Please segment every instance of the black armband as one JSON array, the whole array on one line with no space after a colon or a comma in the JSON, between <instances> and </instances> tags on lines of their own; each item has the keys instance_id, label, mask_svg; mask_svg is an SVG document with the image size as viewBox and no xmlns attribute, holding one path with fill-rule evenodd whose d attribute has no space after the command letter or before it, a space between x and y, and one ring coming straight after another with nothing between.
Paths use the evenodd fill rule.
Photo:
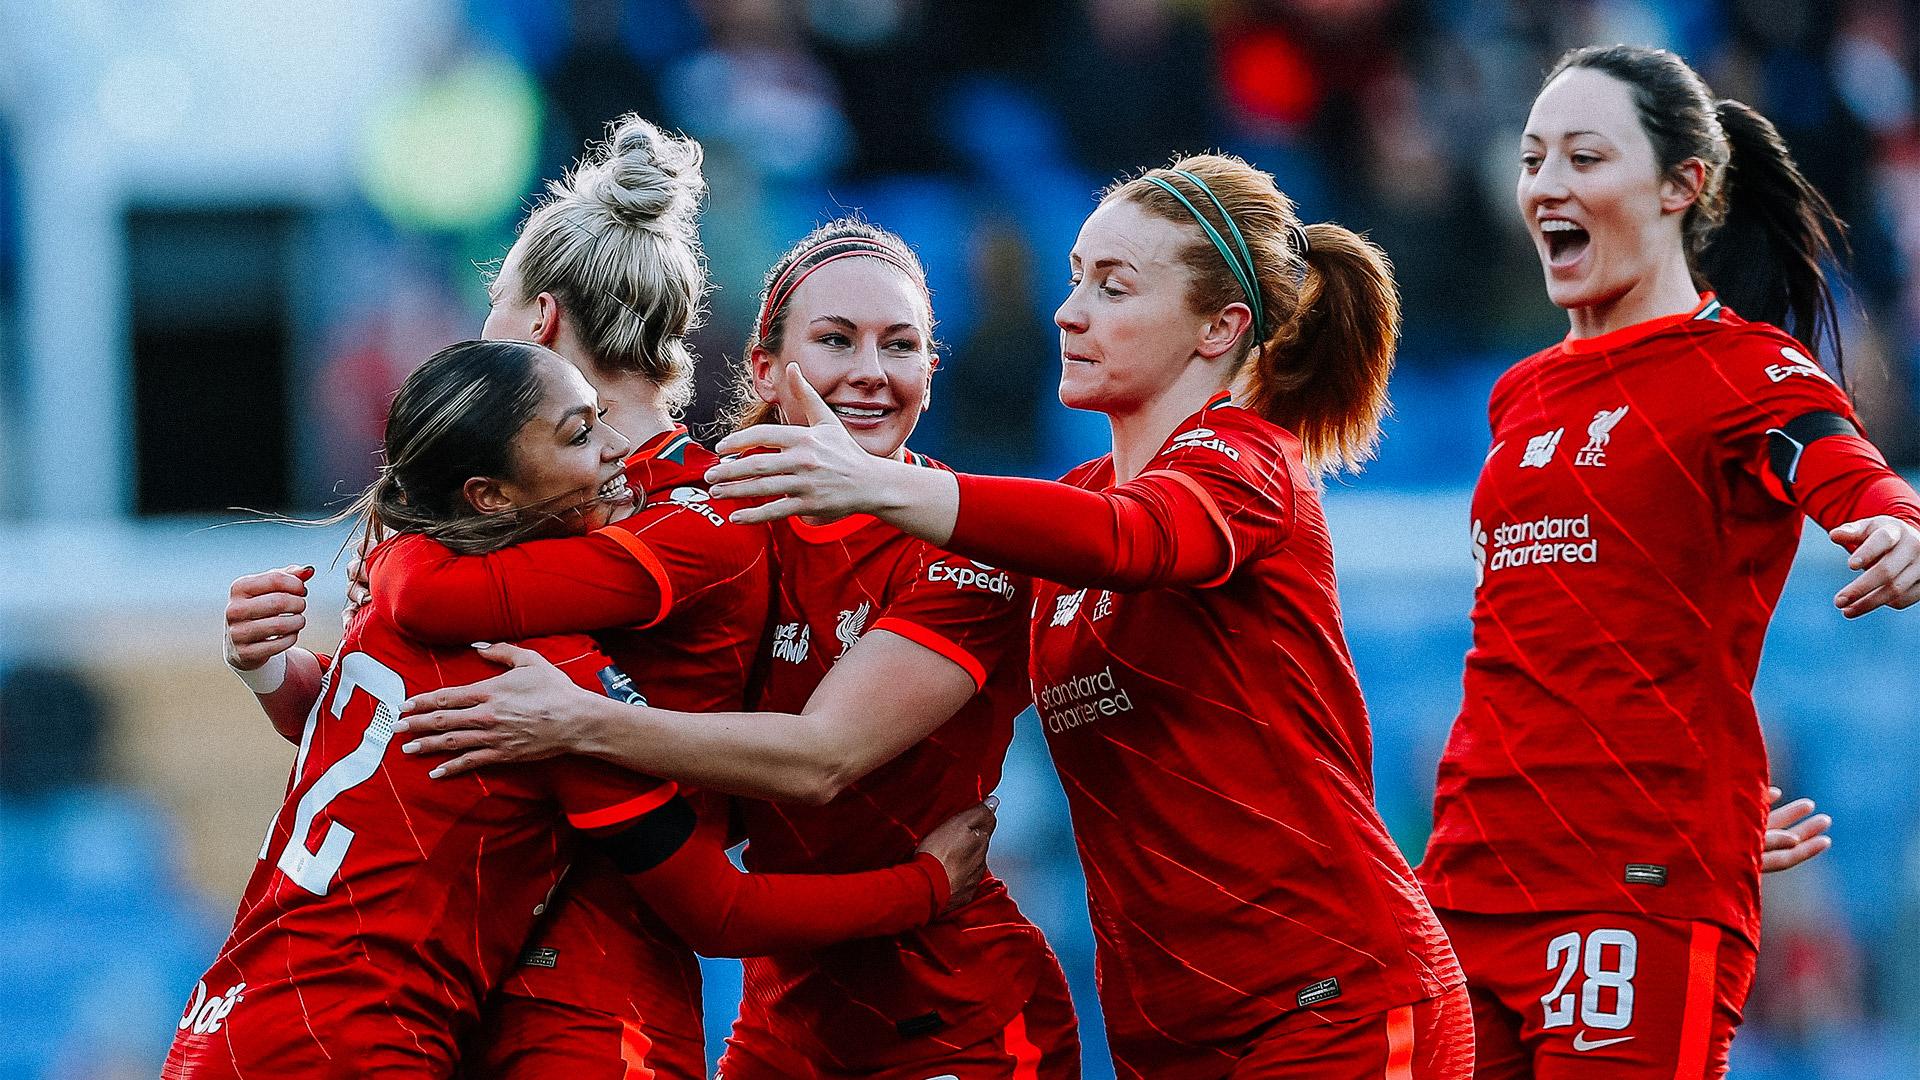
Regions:
<instances>
[{"instance_id":1,"label":"black armband","mask_svg":"<svg viewBox=\"0 0 1920 1080\"><path fill-rule=\"evenodd\" d=\"M605 695L615 701L631 705L644 707L648 704L647 700L634 684L631 678L616 665L608 664L597 673Z\"/></svg>"},{"instance_id":2,"label":"black armband","mask_svg":"<svg viewBox=\"0 0 1920 1080\"><path fill-rule=\"evenodd\" d=\"M1858 435L1858 430L1851 421L1833 412L1823 411L1803 415L1778 428L1768 429L1770 468L1785 489L1792 490L1800 460L1807 446L1822 438L1838 435Z\"/></svg>"},{"instance_id":3,"label":"black armband","mask_svg":"<svg viewBox=\"0 0 1920 1080\"><path fill-rule=\"evenodd\" d=\"M693 834L698 823L697 813L692 804L682 796L676 795L660 807L642 816L615 834L595 838L596 845L609 856L623 874L638 874L655 868L677 853Z\"/></svg>"}]
</instances>

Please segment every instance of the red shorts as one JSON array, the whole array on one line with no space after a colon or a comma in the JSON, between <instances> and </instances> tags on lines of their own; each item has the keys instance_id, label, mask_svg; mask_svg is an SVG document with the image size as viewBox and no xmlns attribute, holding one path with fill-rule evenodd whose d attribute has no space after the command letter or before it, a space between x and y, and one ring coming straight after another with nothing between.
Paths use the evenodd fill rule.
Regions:
<instances>
[{"instance_id":1,"label":"red shorts","mask_svg":"<svg viewBox=\"0 0 1920 1080\"><path fill-rule=\"evenodd\" d=\"M478 1033L467 1048L460 1069L461 1080L706 1080L705 1046L697 1035L689 1037L647 1032L637 1018L616 1016L595 1010L509 994L496 994L489 1002Z\"/></svg>"},{"instance_id":2,"label":"red shorts","mask_svg":"<svg viewBox=\"0 0 1920 1080\"><path fill-rule=\"evenodd\" d=\"M1081 1074L1081 1054L1076 1017L1065 979L1051 953L1027 1004L998 1034L934 1059L876 1071L856 1073L837 1070L804 1060L787 1046L759 1039L750 1045L736 1038L730 1039L714 1080L1078 1080Z\"/></svg>"},{"instance_id":3,"label":"red shorts","mask_svg":"<svg viewBox=\"0 0 1920 1080\"><path fill-rule=\"evenodd\" d=\"M1305 1080L1471 1080L1475 1047L1466 990L1458 988L1428 1001L1353 1020L1328 1022L1303 1011L1287 1017L1262 1034L1224 1075L1229 1080L1267 1080L1272 1077Z\"/></svg>"},{"instance_id":4,"label":"red shorts","mask_svg":"<svg viewBox=\"0 0 1920 1080\"><path fill-rule=\"evenodd\" d=\"M1729 1047L1753 980L1757 950L1740 936L1711 923L1614 913L1478 914L1441 910L1439 915L1468 978L1478 1043L1478 1077L1487 1080L1599 1080L1700 1080L1726 1074Z\"/></svg>"}]
</instances>

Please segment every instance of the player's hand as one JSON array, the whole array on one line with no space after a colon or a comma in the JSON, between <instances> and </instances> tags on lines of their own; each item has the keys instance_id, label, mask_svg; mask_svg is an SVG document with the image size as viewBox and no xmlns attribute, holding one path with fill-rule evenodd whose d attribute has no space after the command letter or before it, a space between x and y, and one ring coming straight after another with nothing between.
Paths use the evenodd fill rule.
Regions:
<instances>
[{"instance_id":1,"label":"player's hand","mask_svg":"<svg viewBox=\"0 0 1920 1080\"><path fill-rule=\"evenodd\" d=\"M781 405L790 423L759 425L726 437L715 448L721 455L744 455L717 464L705 474L712 497L768 501L732 512L731 519L738 523L765 522L796 515L828 521L877 510L878 475L888 463L864 451L801 373L798 365L789 363L776 375L781 387Z\"/></svg>"},{"instance_id":2,"label":"player's hand","mask_svg":"<svg viewBox=\"0 0 1920 1080\"><path fill-rule=\"evenodd\" d=\"M538 653L508 644L476 646L481 657L510 667L507 672L481 682L429 692L408 699L400 708L404 719L395 726L395 735L405 733L413 738L401 747L406 754L456 754L430 771L432 778L452 777L486 766L543 759L578 750L579 727L570 708L581 696L593 697Z\"/></svg>"},{"instance_id":3,"label":"player's hand","mask_svg":"<svg viewBox=\"0 0 1920 1080\"><path fill-rule=\"evenodd\" d=\"M1920 529L1901 519L1885 514L1842 524L1828 533L1831 540L1850 551L1849 568L1862 573L1835 595L1834 603L1850 619L1884 606L1902 610L1920 601Z\"/></svg>"},{"instance_id":4,"label":"player's hand","mask_svg":"<svg viewBox=\"0 0 1920 1080\"><path fill-rule=\"evenodd\" d=\"M996 811L999 801L997 796L989 796L983 803L970 807L939 825L923 839L917 850L933 854L947 870L951 893L945 911L950 911L971 901L986 872L986 857L990 838L997 825Z\"/></svg>"},{"instance_id":5,"label":"player's hand","mask_svg":"<svg viewBox=\"0 0 1920 1080\"><path fill-rule=\"evenodd\" d=\"M293 647L306 624L307 584L315 572L314 566L294 566L243 576L232 582L225 612L224 656L228 665L238 671L256 671L272 657Z\"/></svg>"},{"instance_id":6,"label":"player's hand","mask_svg":"<svg viewBox=\"0 0 1920 1080\"><path fill-rule=\"evenodd\" d=\"M1802 798L1774 808L1769 812L1762 858L1762 873L1771 873L1787 870L1811 859L1832 847L1832 837L1826 834L1832 823L1829 815L1812 813L1816 806L1811 799ZM1777 802L1783 795L1779 788L1769 787L1769 803Z\"/></svg>"},{"instance_id":7,"label":"player's hand","mask_svg":"<svg viewBox=\"0 0 1920 1080\"><path fill-rule=\"evenodd\" d=\"M371 534L363 533L353 555L349 557L346 569L348 581L346 591L346 604L342 612L343 631L348 627L361 608L370 600L370 589L366 566L366 558L373 545Z\"/></svg>"}]
</instances>

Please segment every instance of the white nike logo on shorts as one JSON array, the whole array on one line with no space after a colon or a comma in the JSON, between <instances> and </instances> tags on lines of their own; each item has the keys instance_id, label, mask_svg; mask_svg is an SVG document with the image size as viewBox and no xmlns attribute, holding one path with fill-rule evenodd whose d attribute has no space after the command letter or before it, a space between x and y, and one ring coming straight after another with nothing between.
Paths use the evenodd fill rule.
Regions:
<instances>
[{"instance_id":1,"label":"white nike logo on shorts","mask_svg":"<svg viewBox=\"0 0 1920 1080\"><path fill-rule=\"evenodd\" d=\"M1584 1052L1632 1040L1634 1036L1628 1036L1597 1040L1587 1040L1585 1030L1576 1033L1572 1043L1573 1049L1577 1052Z\"/></svg>"}]
</instances>

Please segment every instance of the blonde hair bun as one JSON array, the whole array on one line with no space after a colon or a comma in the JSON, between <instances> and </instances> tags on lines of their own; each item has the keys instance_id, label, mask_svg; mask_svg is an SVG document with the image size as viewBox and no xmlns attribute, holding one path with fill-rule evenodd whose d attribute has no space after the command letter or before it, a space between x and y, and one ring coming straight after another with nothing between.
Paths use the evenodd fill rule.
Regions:
<instances>
[{"instance_id":1,"label":"blonde hair bun","mask_svg":"<svg viewBox=\"0 0 1920 1080\"><path fill-rule=\"evenodd\" d=\"M707 186L701 170L703 152L699 143L687 137L669 133L637 114L629 114L612 123L610 137L581 163L574 179L574 189L601 205L614 223L629 227L692 234Z\"/></svg>"}]
</instances>

